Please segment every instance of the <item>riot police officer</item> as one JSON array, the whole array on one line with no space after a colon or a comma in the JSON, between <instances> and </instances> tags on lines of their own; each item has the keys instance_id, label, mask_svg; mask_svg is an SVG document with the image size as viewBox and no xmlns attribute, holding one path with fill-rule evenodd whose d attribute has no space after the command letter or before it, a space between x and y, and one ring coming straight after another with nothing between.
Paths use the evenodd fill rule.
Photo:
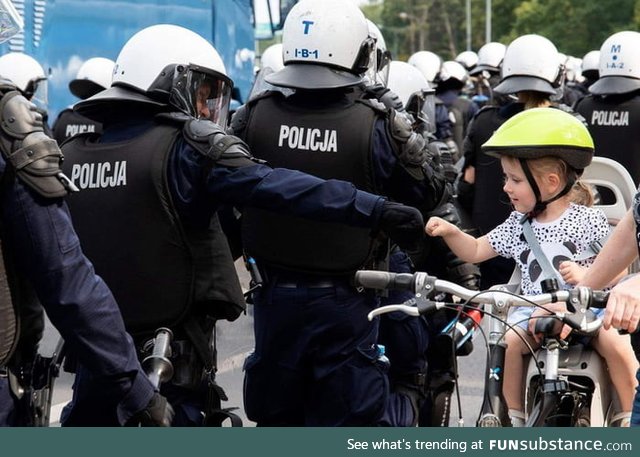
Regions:
<instances>
[{"instance_id":1,"label":"riot police officer","mask_svg":"<svg viewBox=\"0 0 640 457\"><path fill-rule=\"evenodd\" d=\"M69 82L69 89L73 95L83 100L92 96L110 86L113 73L113 68L115 64L112 60L102 57L95 57L89 59L82 64L77 73L76 78ZM90 132L101 133L102 125L73 111L71 106L60 112L53 126L52 131L54 139L60 144L70 137L79 133Z\"/></svg>"},{"instance_id":2,"label":"riot police officer","mask_svg":"<svg viewBox=\"0 0 640 457\"><path fill-rule=\"evenodd\" d=\"M443 102L436 96L435 101L436 105L435 116L436 131L434 133L437 138L444 141L451 150L456 161L459 157L460 150L454 140L454 127L455 119ZM418 51L410 56L407 63L417 68L428 82L429 87L435 87L437 77L442 67L442 59L436 54L430 51Z\"/></svg>"},{"instance_id":3,"label":"riot police officer","mask_svg":"<svg viewBox=\"0 0 640 457\"><path fill-rule=\"evenodd\" d=\"M436 94L453 116L453 137L458 151L463 151L463 141L468 129L468 125L479 109L478 105L473 101L461 96L461 92L468 82L469 76L466 69L459 63L454 61L444 61L436 78Z\"/></svg>"},{"instance_id":4,"label":"riot police officer","mask_svg":"<svg viewBox=\"0 0 640 457\"><path fill-rule=\"evenodd\" d=\"M266 285L254 295L256 346L245 367L245 405L248 416L260 425L299 426L414 425L424 383L426 332L419 329L410 341L398 341L411 346L411 353L383 354L378 344L378 322L368 323L365 314L379 303L373 292L356 290L349 281L353 272L360 267L386 268L389 247L386 238L372 243L366 231L355 230L336 224L310 224L269 211L248 210L244 214L243 240L245 252L257 260ZM283 31L284 69L267 77L269 84L296 89L288 98L277 92L267 92L251 101L232 119L232 130L246 140L256 155L274 165L301 170L325 178L347 179L361 189L377 192L427 212L442 199L444 181L432 178L433 171L425 162L424 138L414 132L406 117L384 106L374 97L361 96L364 74L383 70L369 60L377 55L376 42L360 9L344 2L316 2L302 0L288 14ZM393 369L405 379L396 379L394 392L389 396L387 375L387 354ZM405 326L401 324L393 328L406 336Z\"/></svg>"},{"instance_id":5,"label":"riot police officer","mask_svg":"<svg viewBox=\"0 0 640 457\"><path fill-rule=\"evenodd\" d=\"M494 93L492 88L499 83L500 78L500 71L506 50L506 46L498 42L490 42L483 45L478 51L478 59L476 65L468 71L475 85L475 92L472 96L472 100L480 107L487 105L501 105L507 103L503 96Z\"/></svg>"},{"instance_id":6,"label":"riot police officer","mask_svg":"<svg viewBox=\"0 0 640 457\"><path fill-rule=\"evenodd\" d=\"M33 104L29 103L15 84L0 78L1 117L0 142L0 425L43 425L45 410L26 411L18 406L20 402L36 401L32 398L17 398L34 394L33 378L38 376L36 358L37 345L43 329L43 318L40 303L84 368L90 371L103 395L109 398L114 406L111 411L94 411L94 415L78 425L99 425L103 420L102 414L108 415L113 425L122 425L133 419L156 425L168 425L172 413L164 398L157 394L137 361L131 338L126 332L114 298L102 279L94 274L92 265L83 254L63 198L73 186L60 169L62 155L56 143L44 134L43 120Z\"/></svg>"},{"instance_id":7,"label":"riot police officer","mask_svg":"<svg viewBox=\"0 0 640 457\"><path fill-rule=\"evenodd\" d=\"M600 49L599 72L600 78L589 87L590 94L576 103L575 110L585 118L596 146L596 154L610 158L622 164L630 173L636 184L640 183L640 143L638 135L638 127L640 120L640 33L633 31L624 31L613 34L605 40Z\"/></svg>"},{"instance_id":8,"label":"riot police officer","mask_svg":"<svg viewBox=\"0 0 640 457\"><path fill-rule=\"evenodd\" d=\"M142 358L148 354L147 344L158 327L170 327L175 338L172 347L173 378L161 387L177 411L173 425L218 425L232 414L221 408L222 390L215 381L215 320L222 319L235 320L246 307L227 242L220 228L215 211L223 204L264 209L353 225L369 232L372 227L408 236L411 245L422 220L417 210L386 202L383 198L356 190L352 184L336 181L327 182L299 172L268 167L252 157L243 141L224 133L232 85L219 54L204 38L184 28L172 25L155 25L139 31L124 46L117 57L112 87L74 106L82 114L103 123L102 135L85 134L74 137L63 145L66 169L82 190L69 201L79 235L100 274L113 285L128 330L132 332ZM95 389L87 372L78 373L73 402L78 413L64 418L66 424L73 424L103 402L101 392ZM323 147L332 148L331 137Z\"/></svg>"}]
</instances>

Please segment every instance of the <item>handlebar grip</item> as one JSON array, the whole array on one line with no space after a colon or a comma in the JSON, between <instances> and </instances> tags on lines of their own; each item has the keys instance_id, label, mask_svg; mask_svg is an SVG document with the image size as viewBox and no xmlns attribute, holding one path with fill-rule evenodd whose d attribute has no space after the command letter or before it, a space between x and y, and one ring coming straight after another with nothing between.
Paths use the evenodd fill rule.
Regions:
<instances>
[{"instance_id":1,"label":"handlebar grip","mask_svg":"<svg viewBox=\"0 0 640 457\"><path fill-rule=\"evenodd\" d=\"M591 301L589 307L592 308L606 308L609 296L609 292L594 290L592 293Z\"/></svg>"},{"instance_id":2,"label":"handlebar grip","mask_svg":"<svg viewBox=\"0 0 640 457\"><path fill-rule=\"evenodd\" d=\"M364 270L360 270L355 273L355 284L362 287L374 289L387 289L406 290L415 292L415 278L413 274L405 273L394 273L378 271Z\"/></svg>"}]
</instances>

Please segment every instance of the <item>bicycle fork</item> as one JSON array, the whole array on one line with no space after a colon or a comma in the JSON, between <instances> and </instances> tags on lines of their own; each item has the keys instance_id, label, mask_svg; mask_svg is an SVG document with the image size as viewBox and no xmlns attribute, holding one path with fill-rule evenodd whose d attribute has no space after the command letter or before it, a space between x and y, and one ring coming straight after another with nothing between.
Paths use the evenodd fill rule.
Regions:
<instances>
[{"instance_id":1,"label":"bicycle fork","mask_svg":"<svg viewBox=\"0 0 640 457\"><path fill-rule=\"evenodd\" d=\"M545 374L542 389L542 395L534 404L526 423L526 427L565 426L575 426L579 420L579 412L585 405L585 399L578 393L570 390L568 380L560 378L558 369L561 343L554 338L545 340L546 353L545 364Z\"/></svg>"},{"instance_id":2,"label":"bicycle fork","mask_svg":"<svg viewBox=\"0 0 640 457\"><path fill-rule=\"evenodd\" d=\"M487 362L484 395L483 401L479 418L477 422L477 427L511 427L512 425L508 412L507 404L503 394L504 363L507 346L502 337L504 330L504 323L509 308L505 300L499 300L493 305L487 311L499 319L491 319L491 326L489 334L489 341L490 355Z\"/></svg>"}]
</instances>

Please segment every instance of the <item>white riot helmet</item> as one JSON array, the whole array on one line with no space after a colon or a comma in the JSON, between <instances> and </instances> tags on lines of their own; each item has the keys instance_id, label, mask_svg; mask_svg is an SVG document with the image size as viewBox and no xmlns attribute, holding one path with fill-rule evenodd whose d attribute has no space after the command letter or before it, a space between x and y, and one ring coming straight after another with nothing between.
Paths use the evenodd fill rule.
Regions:
<instances>
[{"instance_id":1,"label":"white riot helmet","mask_svg":"<svg viewBox=\"0 0 640 457\"><path fill-rule=\"evenodd\" d=\"M72 94L81 99L85 99L94 95L97 93L110 87L112 79L115 62L110 59L99 57L95 57L89 59L82 64L77 73L76 78L69 82L69 88Z\"/></svg>"},{"instance_id":2,"label":"white riot helmet","mask_svg":"<svg viewBox=\"0 0 640 457\"><path fill-rule=\"evenodd\" d=\"M390 66L388 88L392 91L397 94L405 107L411 95L416 92L425 89L430 89L430 85L422 73L416 67L405 62L395 60L390 62Z\"/></svg>"},{"instance_id":3,"label":"white riot helmet","mask_svg":"<svg viewBox=\"0 0 640 457\"><path fill-rule=\"evenodd\" d=\"M599 69L599 79L589 87L589 92L599 95L628 93L640 89L640 33L632 31L622 31L614 34L605 40L600 50Z\"/></svg>"},{"instance_id":4,"label":"white riot helmet","mask_svg":"<svg viewBox=\"0 0 640 457\"><path fill-rule=\"evenodd\" d=\"M283 45L279 43L270 46L264 50L260 58L261 68L269 68L275 72L280 70L284 68L283 53Z\"/></svg>"},{"instance_id":5,"label":"white riot helmet","mask_svg":"<svg viewBox=\"0 0 640 457\"><path fill-rule=\"evenodd\" d=\"M405 62L399 61L391 61L389 65L389 76L388 87L392 92L396 93L402 102L406 110L420 117L425 124L428 131L435 132L435 91L430 87L429 83L421 72L415 67Z\"/></svg>"},{"instance_id":6,"label":"white riot helmet","mask_svg":"<svg viewBox=\"0 0 640 457\"><path fill-rule=\"evenodd\" d=\"M481 47L478 52L478 61L476 67L469 71L471 75L475 75L487 70L490 73L498 73L500 70L506 50L506 46L504 44L497 42L489 42Z\"/></svg>"},{"instance_id":7,"label":"white riot helmet","mask_svg":"<svg viewBox=\"0 0 640 457\"><path fill-rule=\"evenodd\" d=\"M441 68L442 62L441 58L436 54L429 51L418 51L410 56L408 63L416 67L423 75L429 83L433 83Z\"/></svg>"},{"instance_id":8,"label":"white riot helmet","mask_svg":"<svg viewBox=\"0 0 640 457\"><path fill-rule=\"evenodd\" d=\"M32 57L21 52L11 52L0 57L0 76L10 80L16 85L26 98L46 108L47 98L47 88L45 72L42 66Z\"/></svg>"},{"instance_id":9,"label":"white riot helmet","mask_svg":"<svg viewBox=\"0 0 640 457\"><path fill-rule=\"evenodd\" d=\"M389 73L389 64L391 61L391 53L387 49L385 40L379 28L371 21L367 18L367 22L370 36L376 40L375 49L376 49L375 58L370 62L370 66L366 73L367 79L373 83L379 83L386 87L388 83Z\"/></svg>"},{"instance_id":10,"label":"white riot helmet","mask_svg":"<svg viewBox=\"0 0 640 457\"><path fill-rule=\"evenodd\" d=\"M563 69L558 52L554 44L546 38L536 34L527 34L519 37L512 41L507 48L502 66L501 81L494 89L497 93L508 94L515 94L522 91L534 91L554 95L558 94L556 90L562 83Z\"/></svg>"},{"instance_id":11,"label":"white riot helmet","mask_svg":"<svg viewBox=\"0 0 640 457\"><path fill-rule=\"evenodd\" d=\"M375 52L375 39L370 36L366 20L361 10L350 2L334 0L319 1L313 0L302 0L292 8L286 18L283 29L283 45L284 69L267 76L265 81L276 86L300 89L328 89L346 87L360 84Z\"/></svg>"},{"instance_id":12,"label":"white riot helmet","mask_svg":"<svg viewBox=\"0 0 640 457\"><path fill-rule=\"evenodd\" d=\"M565 63L565 69L566 80L569 82L573 82L582 80L582 72L581 68L582 64L582 59L571 56L567 56Z\"/></svg>"},{"instance_id":13,"label":"white riot helmet","mask_svg":"<svg viewBox=\"0 0 640 457\"><path fill-rule=\"evenodd\" d=\"M76 105L79 111L84 114L98 104L117 100L143 103L161 108L171 106L191 116L199 118L207 118L220 125L226 126L233 82L226 76L226 71L221 57L212 45L201 36L185 28L175 25L161 24L148 27L138 32L129 39L120 52L117 58L111 87Z\"/></svg>"},{"instance_id":14,"label":"white riot helmet","mask_svg":"<svg viewBox=\"0 0 640 457\"><path fill-rule=\"evenodd\" d=\"M464 66L467 71L472 70L478 63L479 57L477 53L469 50L470 51L464 51L460 53L456 56L455 61L459 63Z\"/></svg>"},{"instance_id":15,"label":"white riot helmet","mask_svg":"<svg viewBox=\"0 0 640 457\"><path fill-rule=\"evenodd\" d=\"M582 60L581 70L584 77L589 79L594 80L598 79L599 75L600 50L593 50L585 54Z\"/></svg>"},{"instance_id":16,"label":"white riot helmet","mask_svg":"<svg viewBox=\"0 0 640 457\"><path fill-rule=\"evenodd\" d=\"M468 80L469 76L467 71L463 65L455 61L445 61L442 65L441 69L437 77L437 81L439 85L442 84L454 87L457 86L462 89Z\"/></svg>"}]
</instances>

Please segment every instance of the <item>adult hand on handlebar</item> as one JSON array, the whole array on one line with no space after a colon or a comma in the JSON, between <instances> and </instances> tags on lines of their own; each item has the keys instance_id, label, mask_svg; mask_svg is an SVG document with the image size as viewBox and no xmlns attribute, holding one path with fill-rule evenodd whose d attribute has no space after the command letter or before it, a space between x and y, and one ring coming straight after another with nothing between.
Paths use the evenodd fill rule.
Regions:
<instances>
[{"instance_id":1,"label":"adult hand on handlebar","mask_svg":"<svg viewBox=\"0 0 640 457\"><path fill-rule=\"evenodd\" d=\"M423 227L424 223L421 213L415 208L397 203L393 202L385 201L383 205L380 220L380 229L386 233L401 249L408 251L413 251L418 249L424 237Z\"/></svg>"},{"instance_id":2,"label":"adult hand on handlebar","mask_svg":"<svg viewBox=\"0 0 640 457\"><path fill-rule=\"evenodd\" d=\"M546 309L536 308L532 313L528 323L528 331L534 338L536 342L541 343L542 341L540 334L535 333L535 326L539 317L546 316L556 313L562 313L567 312L566 305L561 303L551 303L543 306ZM570 326L563 324L560 336L561 339L565 339L568 337L572 330Z\"/></svg>"},{"instance_id":3,"label":"adult hand on handlebar","mask_svg":"<svg viewBox=\"0 0 640 457\"><path fill-rule=\"evenodd\" d=\"M607 304L603 320L603 325L606 330L612 327L632 333L638 330L640 318L640 273L620 282L611 290Z\"/></svg>"}]
</instances>

